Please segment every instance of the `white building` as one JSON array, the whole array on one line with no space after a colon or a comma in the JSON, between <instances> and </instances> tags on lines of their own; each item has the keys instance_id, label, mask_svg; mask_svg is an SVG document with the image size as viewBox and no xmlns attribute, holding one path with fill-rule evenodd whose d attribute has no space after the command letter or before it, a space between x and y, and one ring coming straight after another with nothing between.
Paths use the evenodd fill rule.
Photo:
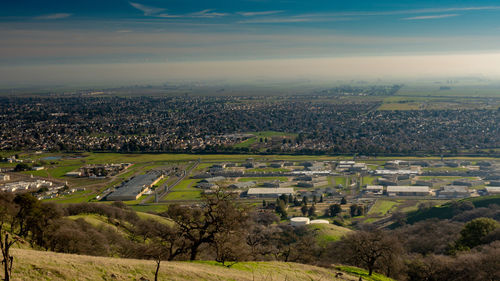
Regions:
<instances>
[{"instance_id":1,"label":"white building","mask_svg":"<svg viewBox=\"0 0 500 281\"><path fill-rule=\"evenodd\" d=\"M427 186L387 186L387 194L390 196L426 196L430 194L430 188Z\"/></svg>"},{"instance_id":2,"label":"white building","mask_svg":"<svg viewBox=\"0 0 500 281\"><path fill-rule=\"evenodd\" d=\"M250 188L247 193L248 198L249 197L270 197L274 198L284 194L289 195L294 193L294 189L292 188Z\"/></svg>"}]
</instances>

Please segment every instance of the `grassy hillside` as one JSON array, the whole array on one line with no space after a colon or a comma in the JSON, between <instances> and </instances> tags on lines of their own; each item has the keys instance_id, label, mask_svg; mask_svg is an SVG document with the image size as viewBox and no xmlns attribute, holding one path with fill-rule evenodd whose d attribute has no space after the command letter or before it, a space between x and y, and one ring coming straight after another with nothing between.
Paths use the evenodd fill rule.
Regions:
<instances>
[{"instance_id":1,"label":"grassy hillside","mask_svg":"<svg viewBox=\"0 0 500 281\"><path fill-rule=\"evenodd\" d=\"M12 249L15 260L13 271L13 280L137 280L141 278L154 280L155 261L85 256L36 251L21 249ZM357 268L347 267L341 267L329 269L294 263L270 262L245 262L239 263L230 268L219 265L214 262L164 262L160 268L159 280L285 280L289 281L316 280L359 280L359 275L363 276L363 280L392 280L379 275L368 278L364 276L366 272ZM342 278L335 278L335 273L344 271Z\"/></svg>"},{"instance_id":2,"label":"grassy hillside","mask_svg":"<svg viewBox=\"0 0 500 281\"><path fill-rule=\"evenodd\" d=\"M329 242L338 240L343 236L352 231L350 229L343 227L331 224L312 224L308 226L315 229L316 229L318 234L318 238L320 242Z\"/></svg>"},{"instance_id":3,"label":"grassy hillside","mask_svg":"<svg viewBox=\"0 0 500 281\"><path fill-rule=\"evenodd\" d=\"M456 213L455 207L452 202L439 206L428 209L423 210L419 210L412 212L408 213L407 222L411 224L427 219L433 218L444 219L449 219L453 217ZM490 196L464 199L459 201L470 202L477 208L480 207L487 207L488 205L495 204L500 205L500 195L495 196Z\"/></svg>"}]
</instances>

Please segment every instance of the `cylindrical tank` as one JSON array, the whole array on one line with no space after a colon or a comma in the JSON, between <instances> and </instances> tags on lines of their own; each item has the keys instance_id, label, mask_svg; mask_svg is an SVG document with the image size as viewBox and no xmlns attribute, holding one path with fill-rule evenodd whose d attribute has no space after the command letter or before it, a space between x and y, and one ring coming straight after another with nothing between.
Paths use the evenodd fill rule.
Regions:
<instances>
[{"instance_id":1,"label":"cylindrical tank","mask_svg":"<svg viewBox=\"0 0 500 281\"><path fill-rule=\"evenodd\" d=\"M317 219L318 220L314 220L310 221L310 224L329 224L329 221L325 220Z\"/></svg>"},{"instance_id":2,"label":"cylindrical tank","mask_svg":"<svg viewBox=\"0 0 500 281\"><path fill-rule=\"evenodd\" d=\"M305 217L295 217L291 219L291 225L294 226L303 226L309 224L310 222L309 218Z\"/></svg>"}]
</instances>

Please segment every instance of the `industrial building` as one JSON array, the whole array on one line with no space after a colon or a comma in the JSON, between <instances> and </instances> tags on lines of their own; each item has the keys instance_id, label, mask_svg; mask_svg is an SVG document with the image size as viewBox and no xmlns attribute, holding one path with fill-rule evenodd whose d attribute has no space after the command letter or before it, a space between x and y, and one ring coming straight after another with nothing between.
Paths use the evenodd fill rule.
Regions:
<instances>
[{"instance_id":1,"label":"industrial building","mask_svg":"<svg viewBox=\"0 0 500 281\"><path fill-rule=\"evenodd\" d=\"M427 186L387 186L387 192L388 196L425 196L429 195L430 191L429 187Z\"/></svg>"},{"instance_id":2,"label":"industrial building","mask_svg":"<svg viewBox=\"0 0 500 281\"><path fill-rule=\"evenodd\" d=\"M489 196L490 195L496 195L500 194L500 186L486 186L486 190Z\"/></svg>"},{"instance_id":3,"label":"industrial building","mask_svg":"<svg viewBox=\"0 0 500 281\"><path fill-rule=\"evenodd\" d=\"M122 186L118 188L113 192L107 196L107 200L112 201L119 201L136 200L152 187L155 184L163 178L163 175L157 172L150 172L143 175L139 175L132 178L128 181L122 184Z\"/></svg>"},{"instance_id":4,"label":"industrial building","mask_svg":"<svg viewBox=\"0 0 500 281\"><path fill-rule=\"evenodd\" d=\"M250 188L247 193L248 198L249 197L261 197L274 198L279 197L279 196L284 194L286 195L290 195L294 193L294 192L293 188Z\"/></svg>"},{"instance_id":5,"label":"industrial building","mask_svg":"<svg viewBox=\"0 0 500 281\"><path fill-rule=\"evenodd\" d=\"M449 185L451 186L446 186L442 187L440 191L438 193L438 197L441 198L464 198L470 196L469 191L467 187L465 186L457 186Z\"/></svg>"},{"instance_id":6,"label":"industrial building","mask_svg":"<svg viewBox=\"0 0 500 281\"><path fill-rule=\"evenodd\" d=\"M367 194L378 195L382 195L383 193L383 186L381 185L367 185L366 188L366 192Z\"/></svg>"},{"instance_id":7,"label":"industrial building","mask_svg":"<svg viewBox=\"0 0 500 281\"><path fill-rule=\"evenodd\" d=\"M246 182L240 182L229 185L229 188L238 189L251 188L256 186L258 184L254 181L248 181Z\"/></svg>"}]
</instances>

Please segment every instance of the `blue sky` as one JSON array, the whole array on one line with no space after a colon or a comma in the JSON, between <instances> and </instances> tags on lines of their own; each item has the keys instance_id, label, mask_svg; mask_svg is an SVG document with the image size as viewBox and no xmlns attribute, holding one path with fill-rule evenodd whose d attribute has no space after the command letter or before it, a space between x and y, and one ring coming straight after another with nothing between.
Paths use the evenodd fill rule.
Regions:
<instances>
[{"instance_id":1,"label":"blue sky","mask_svg":"<svg viewBox=\"0 0 500 281\"><path fill-rule=\"evenodd\" d=\"M500 50L500 3L496 1L387 1L354 1L320 0L300 1L286 0L280 1L264 0L200 1L187 0L165 1L158 0L58 1L14 1L8 0L3 2L0 11L0 68L17 67L71 65L178 63L289 60L373 57L382 56L432 56L497 54Z\"/></svg>"}]
</instances>

